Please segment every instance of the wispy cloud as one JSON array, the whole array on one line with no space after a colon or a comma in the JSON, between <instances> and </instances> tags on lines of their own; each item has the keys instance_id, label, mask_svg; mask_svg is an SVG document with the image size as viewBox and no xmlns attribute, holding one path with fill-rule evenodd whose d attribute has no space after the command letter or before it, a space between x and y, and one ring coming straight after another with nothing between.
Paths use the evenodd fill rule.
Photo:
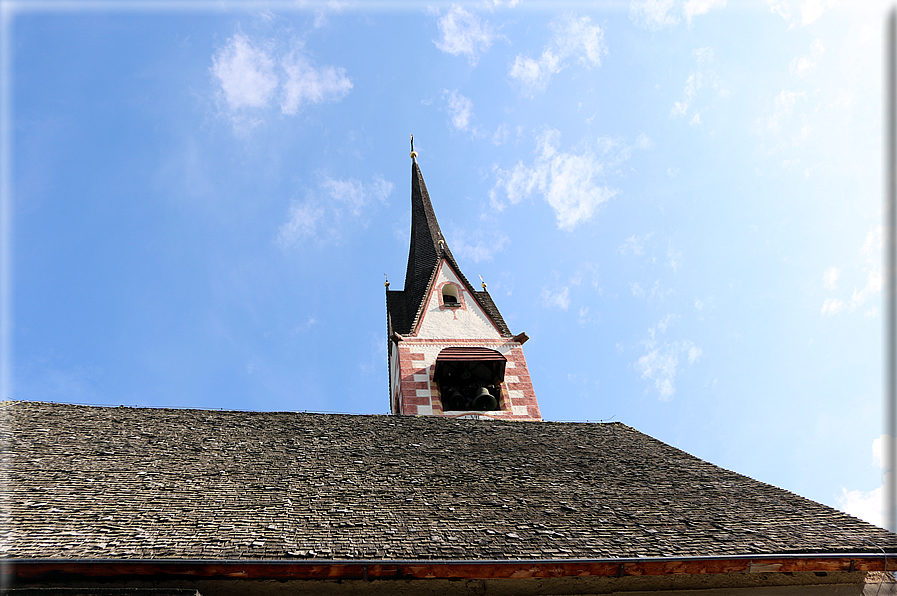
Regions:
<instances>
[{"instance_id":1,"label":"wispy cloud","mask_svg":"<svg viewBox=\"0 0 897 596\"><path fill-rule=\"evenodd\" d=\"M465 131L468 130L473 111L473 105L471 100L458 92L457 90L452 91L444 90L444 96L447 95L446 99L453 127L459 130Z\"/></svg>"},{"instance_id":2,"label":"wispy cloud","mask_svg":"<svg viewBox=\"0 0 897 596\"><path fill-rule=\"evenodd\" d=\"M453 253L467 260L477 263L483 261L491 261L495 255L503 250L510 242L509 237L501 232L485 232L481 230L469 231L455 228L452 232L450 247Z\"/></svg>"},{"instance_id":3,"label":"wispy cloud","mask_svg":"<svg viewBox=\"0 0 897 596\"><path fill-rule=\"evenodd\" d=\"M265 111L278 97L282 114L295 115L304 104L315 104L340 100L347 95L352 88L351 80L345 75L345 69L333 67L315 67L300 48L295 48L276 60L273 41L254 42L247 35L238 32L228 40L226 45L218 50L212 57L211 71L218 87L219 96L235 127L244 128L261 122Z\"/></svg>"},{"instance_id":4,"label":"wispy cloud","mask_svg":"<svg viewBox=\"0 0 897 596\"><path fill-rule=\"evenodd\" d=\"M498 196L500 190L510 204L515 204L535 193L540 193L556 213L558 227L565 230L572 230L579 224L591 219L600 205L620 192L598 182L599 178L615 170L630 155L630 149L617 140L602 138L597 141L597 150L585 145L577 152L568 153L559 150L560 133L556 130L547 130L537 138L538 153L531 167L520 162L511 170L496 169L497 182L489 193L494 208L503 209L505 205Z\"/></svg>"},{"instance_id":5,"label":"wispy cloud","mask_svg":"<svg viewBox=\"0 0 897 596\"><path fill-rule=\"evenodd\" d=\"M676 25L679 21L679 17L673 14L675 5L674 0L633 0L630 4L630 19L636 24L651 30L657 30Z\"/></svg>"},{"instance_id":6,"label":"wispy cloud","mask_svg":"<svg viewBox=\"0 0 897 596\"><path fill-rule=\"evenodd\" d=\"M446 14L438 19L437 24L442 38L434 41L437 48L446 53L467 56L471 64L476 64L480 54L488 50L496 36L490 24L475 14L467 11L461 6L453 4Z\"/></svg>"},{"instance_id":7,"label":"wispy cloud","mask_svg":"<svg viewBox=\"0 0 897 596\"><path fill-rule=\"evenodd\" d=\"M842 495L839 501L839 506L842 511L880 527L884 527L883 494L884 483L890 481L890 475L895 473L887 468L887 461L884 453L894 453L894 438L889 435L882 434L872 442L872 455L873 465L881 469L883 473L882 485L870 491L854 490L850 491L842 487Z\"/></svg>"},{"instance_id":8,"label":"wispy cloud","mask_svg":"<svg viewBox=\"0 0 897 596\"><path fill-rule=\"evenodd\" d=\"M294 246L304 239L315 235L319 225L323 222L325 214L324 208L315 202L306 202L302 203L295 203L290 206L288 221L280 227L277 238L278 244L284 249Z\"/></svg>"},{"instance_id":9,"label":"wispy cloud","mask_svg":"<svg viewBox=\"0 0 897 596\"><path fill-rule=\"evenodd\" d=\"M328 67L316 68L311 65L307 58L294 50L282 60L282 65L286 75L283 85L283 96L281 102L281 109L284 114L293 115L297 113L302 105L307 103L318 104L330 101L338 101L345 97L353 87L343 68Z\"/></svg>"},{"instance_id":10,"label":"wispy cloud","mask_svg":"<svg viewBox=\"0 0 897 596\"><path fill-rule=\"evenodd\" d=\"M882 288L881 256L883 226L878 225L870 228L859 252L864 262L862 269L862 274L865 282L862 288L855 286L848 301L833 297L826 298L821 309L821 315L832 315L845 311L851 313L867 303L872 298L880 293ZM827 290L835 291L842 271L837 267L833 266L826 269L823 274L823 285ZM863 312L866 318L874 318L879 312L875 305Z\"/></svg>"},{"instance_id":11,"label":"wispy cloud","mask_svg":"<svg viewBox=\"0 0 897 596\"><path fill-rule=\"evenodd\" d=\"M860 290L855 288L851 297L850 306L851 311L862 305L873 296L881 293L882 283L882 277L880 263L883 227L879 225L870 229L860 253L865 257L866 263L863 269L866 279L866 285Z\"/></svg>"},{"instance_id":12,"label":"wispy cloud","mask_svg":"<svg viewBox=\"0 0 897 596\"><path fill-rule=\"evenodd\" d=\"M795 108L798 104L807 100L806 92L800 91L798 92L794 91L783 90L774 98L773 105L773 112L766 120L765 130L772 135L778 135L782 130L784 125L791 120Z\"/></svg>"},{"instance_id":13,"label":"wispy cloud","mask_svg":"<svg viewBox=\"0 0 897 596\"><path fill-rule=\"evenodd\" d=\"M656 31L668 27L673 27L681 21L680 14L685 17L687 23L690 28L694 17L706 14L711 10L725 8L727 0L687 0L683 3L675 0L631 0L630 5L630 19L636 24L647 29Z\"/></svg>"},{"instance_id":14,"label":"wispy cloud","mask_svg":"<svg viewBox=\"0 0 897 596\"><path fill-rule=\"evenodd\" d=\"M635 364L635 369L642 379L652 381L660 399L664 401L670 400L675 393L675 378L679 372L682 357L690 365L698 362L704 352L691 341L659 342L656 337L657 332L665 333L668 327L677 318L669 314L653 328L649 329L649 338L643 342L646 352Z\"/></svg>"},{"instance_id":15,"label":"wispy cloud","mask_svg":"<svg viewBox=\"0 0 897 596\"><path fill-rule=\"evenodd\" d=\"M841 311L845 309L845 304L840 300L836 298L827 298L824 302L821 311L821 315L831 315L836 314Z\"/></svg>"},{"instance_id":16,"label":"wispy cloud","mask_svg":"<svg viewBox=\"0 0 897 596\"><path fill-rule=\"evenodd\" d=\"M543 288L541 295L542 305L546 308L550 308L564 310L568 309L570 304L569 289L568 285L554 290Z\"/></svg>"},{"instance_id":17,"label":"wispy cloud","mask_svg":"<svg viewBox=\"0 0 897 596\"><path fill-rule=\"evenodd\" d=\"M683 11L688 25L691 26L693 18L696 16L707 14L711 9L721 9L726 7L726 0L687 0L684 6Z\"/></svg>"},{"instance_id":18,"label":"wispy cloud","mask_svg":"<svg viewBox=\"0 0 897 596\"><path fill-rule=\"evenodd\" d=\"M509 75L518 82L524 94L530 96L545 90L552 76L562 70L572 58L585 67L600 66L602 55L607 53L602 30L598 25L593 25L589 16L576 18L571 15L566 15L552 24L554 35L551 42L544 48L540 58L534 59L519 53L510 69Z\"/></svg>"},{"instance_id":19,"label":"wispy cloud","mask_svg":"<svg viewBox=\"0 0 897 596\"><path fill-rule=\"evenodd\" d=\"M643 236L634 235L626 239L626 240L617 250L623 255L632 254L636 256L640 256L644 254L644 242L653 236L653 231Z\"/></svg>"},{"instance_id":20,"label":"wispy cloud","mask_svg":"<svg viewBox=\"0 0 897 596\"><path fill-rule=\"evenodd\" d=\"M265 50L252 44L246 35L238 33L229 39L227 45L219 50L213 57L212 73L218 81L228 107L234 111L246 108L262 108L268 105L278 85L278 79L274 72L275 61Z\"/></svg>"},{"instance_id":21,"label":"wispy cloud","mask_svg":"<svg viewBox=\"0 0 897 596\"><path fill-rule=\"evenodd\" d=\"M816 68L816 65L823 55L825 50L821 39L817 39L811 44L809 55L793 59L789 66L790 73L799 78L804 78Z\"/></svg>"},{"instance_id":22,"label":"wispy cloud","mask_svg":"<svg viewBox=\"0 0 897 596\"><path fill-rule=\"evenodd\" d=\"M385 201L394 189L394 185L376 175L368 185L354 179L338 180L325 176L320 183L316 192L310 192L305 201L294 201L290 206L287 221L279 227L276 241L284 250L293 247L308 239L328 241L340 238L339 227L347 218L359 220L372 204Z\"/></svg>"},{"instance_id":23,"label":"wispy cloud","mask_svg":"<svg viewBox=\"0 0 897 596\"><path fill-rule=\"evenodd\" d=\"M832 290L836 290L837 281L839 277L841 272L839 268L834 266L831 266L824 271L823 278L823 284L826 289Z\"/></svg>"},{"instance_id":24,"label":"wispy cloud","mask_svg":"<svg viewBox=\"0 0 897 596\"><path fill-rule=\"evenodd\" d=\"M806 27L819 19L828 10L836 6L840 0L803 0L799 5L798 11L800 16L799 21L801 25ZM798 25L798 19L791 7L792 3L787 0L767 0L770 11L781 16L784 20L789 21L789 29Z\"/></svg>"},{"instance_id":25,"label":"wispy cloud","mask_svg":"<svg viewBox=\"0 0 897 596\"><path fill-rule=\"evenodd\" d=\"M701 124L700 111L694 111L693 106L694 101L700 90L710 88L715 90L719 96L724 97L729 93L722 87L716 74L710 67L714 54L712 48L704 47L691 51L696 63L696 69L690 73L683 90L681 101L675 101L671 112L671 116L684 116L691 110L692 116L690 124Z\"/></svg>"}]
</instances>

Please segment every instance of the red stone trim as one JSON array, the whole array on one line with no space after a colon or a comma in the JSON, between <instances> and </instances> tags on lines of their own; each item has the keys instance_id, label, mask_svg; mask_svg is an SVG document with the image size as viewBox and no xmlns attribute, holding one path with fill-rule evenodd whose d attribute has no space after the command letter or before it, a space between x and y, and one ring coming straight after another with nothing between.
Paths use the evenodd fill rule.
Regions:
<instances>
[{"instance_id":1,"label":"red stone trim","mask_svg":"<svg viewBox=\"0 0 897 596\"><path fill-rule=\"evenodd\" d=\"M448 347L467 345L494 348L511 348L503 353L510 367L506 369L506 376L516 377L516 381L502 382L499 403L501 414L488 416L496 419L526 421L541 421L541 415L522 347L519 343L503 339L421 339L407 337L398 346L398 363L399 387L396 398L398 414L411 415L421 415L420 407L429 407L425 414L445 417L440 391L434 379L434 362L427 362L428 356L419 350L423 348ZM415 380L415 375L426 375L427 381ZM515 408L524 410L525 414L514 413ZM418 391L427 392L425 396L419 396Z\"/></svg>"}]
</instances>

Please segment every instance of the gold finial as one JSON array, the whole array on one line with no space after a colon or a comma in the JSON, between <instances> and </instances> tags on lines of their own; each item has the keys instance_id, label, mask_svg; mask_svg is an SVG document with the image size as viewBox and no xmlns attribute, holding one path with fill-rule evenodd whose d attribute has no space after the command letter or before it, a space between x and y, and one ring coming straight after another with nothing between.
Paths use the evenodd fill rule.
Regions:
<instances>
[{"instance_id":1,"label":"gold finial","mask_svg":"<svg viewBox=\"0 0 897 596\"><path fill-rule=\"evenodd\" d=\"M416 151L414 150L413 141L413 134L410 135L411 145L411 150L410 157L414 160L416 159L418 155Z\"/></svg>"},{"instance_id":2,"label":"gold finial","mask_svg":"<svg viewBox=\"0 0 897 596\"><path fill-rule=\"evenodd\" d=\"M385 287L388 289L390 285L390 283L388 280L387 274L384 273L385 281Z\"/></svg>"},{"instance_id":3,"label":"gold finial","mask_svg":"<svg viewBox=\"0 0 897 596\"><path fill-rule=\"evenodd\" d=\"M483 279L482 275L479 275L479 277L481 281L481 285L484 291L486 291L487 285L485 281Z\"/></svg>"}]
</instances>

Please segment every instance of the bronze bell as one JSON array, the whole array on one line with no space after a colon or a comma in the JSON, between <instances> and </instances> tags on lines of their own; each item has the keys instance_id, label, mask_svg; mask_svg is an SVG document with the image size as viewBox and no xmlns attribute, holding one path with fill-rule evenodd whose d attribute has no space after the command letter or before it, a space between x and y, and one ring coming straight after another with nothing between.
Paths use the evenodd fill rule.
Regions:
<instances>
[{"instance_id":1,"label":"bronze bell","mask_svg":"<svg viewBox=\"0 0 897 596\"><path fill-rule=\"evenodd\" d=\"M496 399L485 386L478 389L477 394L472 403L473 409L480 411L490 411L498 409L498 403Z\"/></svg>"}]
</instances>

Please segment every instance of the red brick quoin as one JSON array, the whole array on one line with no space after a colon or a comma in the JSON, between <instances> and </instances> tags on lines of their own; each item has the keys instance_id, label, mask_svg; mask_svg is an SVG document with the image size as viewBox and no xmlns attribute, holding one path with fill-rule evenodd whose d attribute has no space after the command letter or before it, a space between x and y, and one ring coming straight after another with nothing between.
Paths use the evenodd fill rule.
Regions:
<instances>
[{"instance_id":1,"label":"red brick quoin","mask_svg":"<svg viewBox=\"0 0 897 596\"><path fill-rule=\"evenodd\" d=\"M521 345L516 342L505 340L491 340L447 339L431 340L404 338L398 347L399 392L399 413L405 415L422 415L445 416L439 390L434 378L436 356L442 348L466 344L500 351L506 358L505 382L501 384L500 413L487 415L499 419L540 421L541 415ZM460 412L451 412L448 416L457 416Z\"/></svg>"}]
</instances>

